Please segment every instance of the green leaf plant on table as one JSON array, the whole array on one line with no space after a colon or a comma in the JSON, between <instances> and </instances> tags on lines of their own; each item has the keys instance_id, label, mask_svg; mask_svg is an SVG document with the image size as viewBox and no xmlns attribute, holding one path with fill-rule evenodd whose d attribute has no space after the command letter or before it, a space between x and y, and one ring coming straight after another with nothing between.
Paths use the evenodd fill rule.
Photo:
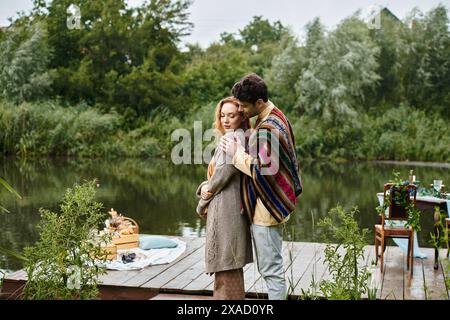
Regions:
<instances>
[{"instance_id":1,"label":"green leaf plant on table","mask_svg":"<svg viewBox=\"0 0 450 320\"><path fill-rule=\"evenodd\" d=\"M410 181L404 180L400 177L400 173L393 170L394 180L388 180L392 185L390 192L394 192L393 197L394 204L399 207L404 207L406 211L408 218L405 224L405 228L410 226L417 232L421 231L420 218L420 211L415 207L413 202L407 200L409 193L405 187L409 184ZM383 200L383 204L376 207L376 211L378 212L380 216L385 213L389 205L389 196L391 196L387 193ZM387 222L392 226L392 220Z\"/></svg>"}]
</instances>

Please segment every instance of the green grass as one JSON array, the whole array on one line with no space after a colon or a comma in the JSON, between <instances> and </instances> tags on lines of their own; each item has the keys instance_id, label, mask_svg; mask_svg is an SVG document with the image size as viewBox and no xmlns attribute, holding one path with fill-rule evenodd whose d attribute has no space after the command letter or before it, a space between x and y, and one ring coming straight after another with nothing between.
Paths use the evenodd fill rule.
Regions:
<instances>
[{"instance_id":1,"label":"green grass","mask_svg":"<svg viewBox=\"0 0 450 320\"><path fill-rule=\"evenodd\" d=\"M4 155L13 155L22 158L54 156L62 156L82 158L96 158L125 157L136 158L169 157L172 149L178 142L171 142L171 134L175 129L184 128L193 133L194 121L201 121L203 130L211 128L214 118L214 103L186 110L181 118L162 109L154 111L149 118L137 118L126 114L122 115L113 111L102 113L102 109L82 104L67 107L56 101L16 104L0 100L0 152ZM337 161L358 160L400 160L450 162L450 134L450 125L437 114L430 114L402 105L397 108L392 108L382 113L360 115L350 121L332 126L312 117L289 114L297 144L297 152L301 160L314 159L321 159ZM210 142L203 142L205 146Z\"/></svg>"}]
</instances>

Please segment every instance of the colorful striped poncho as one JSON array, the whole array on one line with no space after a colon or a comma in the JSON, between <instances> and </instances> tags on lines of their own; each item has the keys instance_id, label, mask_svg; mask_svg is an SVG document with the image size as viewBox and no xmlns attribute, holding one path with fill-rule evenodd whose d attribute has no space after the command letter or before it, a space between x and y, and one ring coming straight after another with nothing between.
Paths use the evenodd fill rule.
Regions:
<instances>
[{"instance_id":1,"label":"colorful striped poncho","mask_svg":"<svg viewBox=\"0 0 450 320\"><path fill-rule=\"evenodd\" d=\"M295 152L295 141L291 126L288 120L282 112L275 106L264 121L257 123L245 150L251 154L253 159L250 169L252 176L243 175L241 182L241 191L243 208L251 222L253 219L257 198L259 197L264 205L278 223L283 223L293 210L294 211L296 204L296 199L302 192L302 184L299 174L299 168ZM267 174L267 169L272 164L271 160L275 159L276 156L278 160L278 170L271 174ZM275 147L271 148L277 141L272 141L275 137L278 141L278 153ZM252 150L257 153L257 157L252 154Z\"/></svg>"}]
</instances>

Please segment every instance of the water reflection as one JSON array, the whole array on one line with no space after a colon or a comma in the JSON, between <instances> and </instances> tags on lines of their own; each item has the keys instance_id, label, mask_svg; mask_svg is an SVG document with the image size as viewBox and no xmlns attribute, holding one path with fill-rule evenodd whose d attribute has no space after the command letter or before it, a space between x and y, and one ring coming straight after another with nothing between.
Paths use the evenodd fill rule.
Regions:
<instances>
[{"instance_id":1,"label":"water reflection","mask_svg":"<svg viewBox=\"0 0 450 320\"><path fill-rule=\"evenodd\" d=\"M168 160L142 160L130 159L109 161L105 160L81 160L57 159L23 162L11 158L0 160L0 175L13 185L24 198L19 200L5 190L0 190L0 203L12 212L0 215L0 245L19 251L25 246L33 244L38 236L35 226L39 220L38 208L42 207L57 210L58 204L66 189L75 183L98 178L100 185L96 198L105 205L105 214L111 206L122 213L135 219L139 224L141 233L186 236L205 236L205 222L197 217L195 210L197 201L194 195L197 186L206 177L206 165L187 165L175 166ZM377 214L375 210L377 203L376 193L382 190L382 184L392 178L392 169L399 171L406 178L410 169L414 169L418 179L427 184L438 178L448 184L450 177L450 170L445 168L411 167L403 165L360 163L352 164L312 163L302 165L302 176L304 187L304 194L300 197L298 209L287 224L285 238L300 241L320 241L320 229L316 229L313 235L312 218L317 221L325 216L330 209L339 203L348 209L357 204L361 213L358 218L360 226L372 229L377 220ZM419 235L420 246L428 246L429 233L432 229L432 217L424 216L421 221L423 230ZM20 262L14 259L0 255L0 269L14 270L21 267Z\"/></svg>"}]
</instances>

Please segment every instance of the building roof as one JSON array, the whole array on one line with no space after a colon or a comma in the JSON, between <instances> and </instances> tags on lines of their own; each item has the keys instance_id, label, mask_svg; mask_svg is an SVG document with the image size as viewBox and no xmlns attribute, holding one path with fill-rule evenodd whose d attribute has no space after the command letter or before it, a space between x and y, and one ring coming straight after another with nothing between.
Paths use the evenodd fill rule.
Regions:
<instances>
[{"instance_id":1,"label":"building roof","mask_svg":"<svg viewBox=\"0 0 450 320\"><path fill-rule=\"evenodd\" d=\"M382 16L387 16L391 17L394 21L401 22L401 20L386 7L381 6L377 5L372 5L374 6L371 6L361 10L361 17L366 21L372 20L375 16L379 14Z\"/></svg>"}]
</instances>

